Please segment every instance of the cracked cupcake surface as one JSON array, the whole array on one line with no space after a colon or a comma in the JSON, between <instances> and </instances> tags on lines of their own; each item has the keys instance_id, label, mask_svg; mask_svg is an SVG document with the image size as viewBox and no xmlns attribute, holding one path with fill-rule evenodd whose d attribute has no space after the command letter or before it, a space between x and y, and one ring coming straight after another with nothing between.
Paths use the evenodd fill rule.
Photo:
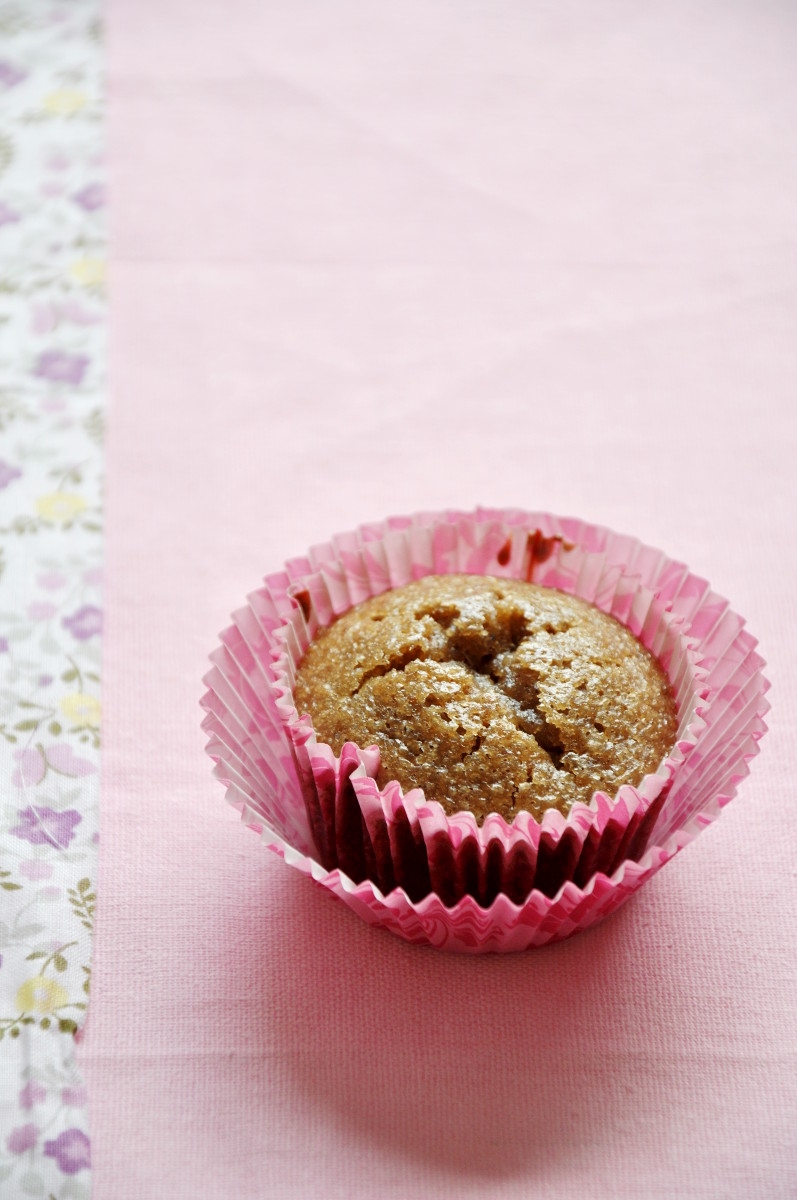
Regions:
<instances>
[{"instance_id":1,"label":"cracked cupcake surface","mask_svg":"<svg viewBox=\"0 0 797 1200\"><path fill-rule=\"evenodd\" d=\"M523 809L539 819L550 806L566 814L576 801L587 802L597 789L613 795L622 784L639 784L645 774L655 771L674 743L677 727L676 707L666 675L655 659L622 624L588 603L564 593L517 580L469 575L434 575L365 601L317 633L299 667L295 693L297 711L310 714L318 738L339 754L345 741L380 748L379 786L396 779L405 791L419 787L450 814L467 808L480 823L489 812L499 812L509 822Z\"/></svg>"}]
</instances>

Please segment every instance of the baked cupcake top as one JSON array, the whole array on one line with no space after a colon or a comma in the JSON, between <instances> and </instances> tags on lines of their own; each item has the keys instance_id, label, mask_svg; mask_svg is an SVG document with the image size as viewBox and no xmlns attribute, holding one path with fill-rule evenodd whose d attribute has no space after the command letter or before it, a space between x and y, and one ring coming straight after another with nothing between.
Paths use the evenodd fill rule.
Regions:
<instances>
[{"instance_id":1,"label":"baked cupcake top","mask_svg":"<svg viewBox=\"0 0 797 1200\"><path fill-rule=\"evenodd\" d=\"M618 621L574 596L518 580L472 575L433 575L363 602L317 633L299 667L295 693L297 710L310 715L317 737L339 754L345 741L378 746L381 758L378 785L397 780L405 791L418 786L450 814L467 808L480 823L492 811L510 821L523 809L540 819L551 806L566 814L576 801L587 802L597 789L613 795L622 784L637 784L657 767L676 741L677 710L666 675L651 653Z\"/></svg>"}]
</instances>

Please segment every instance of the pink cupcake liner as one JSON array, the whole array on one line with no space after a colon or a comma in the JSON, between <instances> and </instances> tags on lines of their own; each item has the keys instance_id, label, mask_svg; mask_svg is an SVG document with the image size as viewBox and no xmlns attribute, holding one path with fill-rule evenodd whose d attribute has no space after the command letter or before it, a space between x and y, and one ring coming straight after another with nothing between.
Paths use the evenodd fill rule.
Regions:
<instances>
[{"instance_id":1,"label":"pink cupcake liner","mask_svg":"<svg viewBox=\"0 0 797 1200\"><path fill-rule=\"evenodd\" d=\"M551 896L567 878L587 878L585 863L602 870L619 845L638 855L651 822L641 820L696 738L696 671L680 628L653 593L602 556L527 529L511 530L501 522L464 520L457 525L403 526L379 541L376 526L366 527L367 546L357 551L357 536L312 550L308 559L290 562L286 576L270 579L266 598L284 624L269 631L284 649L274 657L272 673L280 716L292 740L319 861L329 870L338 867L356 883L369 876L384 891L401 882L416 900L432 888L450 904L469 891L486 905L496 889L515 895L522 883ZM372 797L361 774L375 775L379 765L378 753L347 746L338 761L329 747L318 743L308 719L299 719L291 701L295 670L317 628L363 598L429 571L478 570L539 577L543 563L546 582L567 588L623 618L661 660L671 676L683 716L678 745L658 773L634 788L622 789L600 847L595 847L594 830L585 850L585 837L599 815L598 802L575 806L566 819L554 809L545 815L540 829L533 821L511 853L509 829L499 817L500 839L491 838L489 871L485 836L468 813L447 818L439 804L426 804L418 811L398 794L380 809L378 792ZM410 810L412 837L401 836L390 825L400 818L405 831ZM394 871L380 871L387 847L392 847ZM468 834L460 854L451 854L463 833Z\"/></svg>"},{"instance_id":2,"label":"pink cupcake liner","mask_svg":"<svg viewBox=\"0 0 797 1200\"><path fill-rule=\"evenodd\" d=\"M499 890L518 898L535 888L551 896L567 878L589 879L590 871L607 868L619 846L638 856L651 820L641 821L663 783L655 777L644 780L640 790L623 788L613 809L608 798L575 808L567 819L552 809L539 829L534 821L521 833L522 819L511 831L499 817L482 832L467 813L448 819L438 804L425 804L417 811L412 797L404 799L396 784L390 797L378 794L372 780L359 778L378 771L378 752L347 746L338 761L329 747L318 744L308 721L300 721L290 703L280 706L280 716L293 742L317 858L326 869L338 867L357 883L369 876L384 892L401 885L417 900L432 888L451 905L468 892L486 906ZM293 673L316 627L309 623L314 607L326 620L388 579L410 579L418 568L411 546L401 545L406 535L396 534L386 549L392 552L392 575L387 552L381 558L382 573L352 570L352 548L328 588L317 573L303 574L312 562L296 560L290 565L294 581L274 576L257 600L267 639L284 645L271 674L282 680L278 694L290 696ZM617 568L568 547L570 572L575 588L588 599L600 599L607 609L623 612L670 669L684 710L695 671L669 616L653 603L653 595L622 579ZM235 782L251 795L254 752L244 742L239 723L257 709L239 681L238 761ZM473 566L473 536L460 543L436 533L437 557L427 556L426 567ZM491 524L477 542L488 570L499 554L498 569L513 569L506 528ZM542 537L515 538L523 571L564 548L552 543L540 555ZM237 633L254 646L254 660L264 658L250 611L236 614ZM236 708L221 679L209 701L225 723L224 708ZM235 753L236 726L227 713L226 730L215 730L229 753ZM661 773L664 778L694 741L685 735ZM236 629L224 635L228 647L235 649ZM315 552L316 559L329 564L330 554ZM597 846L595 821L600 820L601 843ZM264 702L274 697L268 684ZM608 804L612 821L603 820Z\"/></svg>"},{"instance_id":3,"label":"pink cupcake liner","mask_svg":"<svg viewBox=\"0 0 797 1200\"><path fill-rule=\"evenodd\" d=\"M331 890L365 919L413 941L468 952L517 950L564 938L609 914L710 822L733 795L765 730L766 687L754 641L725 601L683 565L636 540L584 522L517 510L480 510L392 518L333 538L266 579L234 617L212 657L203 704L209 752L229 800L275 852ZM588 805L576 804L566 818L550 809L540 823L523 813L509 827L499 815L489 816L480 829L469 812L447 817L441 806L392 783L380 790L374 780L380 762L377 749L346 745L339 757L316 739L309 719L300 717L291 701L296 668L316 630L362 600L430 573L478 573L521 578L576 594L620 619L657 656L669 677L680 710L677 745L655 773L611 798L597 792Z\"/></svg>"}]
</instances>

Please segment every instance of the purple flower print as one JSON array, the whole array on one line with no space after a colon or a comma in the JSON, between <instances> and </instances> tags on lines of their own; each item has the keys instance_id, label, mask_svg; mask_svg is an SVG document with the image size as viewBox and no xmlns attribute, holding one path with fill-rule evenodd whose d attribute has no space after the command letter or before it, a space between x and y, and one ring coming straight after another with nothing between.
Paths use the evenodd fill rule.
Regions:
<instances>
[{"instance_id":1,"label":"purple flower print","mask_svg":"<svg viewBox=\"0 0 797 1200\"><path fill-rule=\"evenodd\" d=\"M36 601L28 605L27 612L28 617L34 621L40 621L47 620L54 616L57 610L55 606L48 602Z\"/></svg>"},{"instance_id":2,"label":"purple flower print","mask_svg":"<svg viewBox=\"0 0 797 1200\"><path fill-rule=\"evenodd\" d=\"M84 1132L76 1128L70 1128L61 1133L56 1139L44 1142L44 1155L55 1159L59 1168L64 1174L73 1175L85 1168L90 1168L90 1141Z\"/></svg>"},{"instance_id":3,"label":"purple flower print","mask_svg":"<svg viewBox=\"0 0 797 1200\"><path fill-rule=\"evenodd\" d=\"M76 324L85 326L97 324L102 322L103 318L102 314L85 307L74 300L67 300L59 306L59 312L61 317Z\"/></svg>"},{"instance_id":4,"label":"purple flower print","mask_svg":"<svg viewBox=\"0 0 797 1200\"><path fill-rule=\"evenodd\" d=\"M4 203L0 201L0 226L20 221L20 215L10 208Z\"/></svg>"},{"instance_id":5,"label":"purple flower print","mask_svg":"<svg viewBox=\"0 0 797 1200\"><path fill-rule=\"evenodd\" d=\"M28 1111L36 1104L47 1099L47 1089L37 1082L33 1081L29 1081L21 1090L19 1094L19 1105L21 1109Z\"/></svg>"},{"instance_id":6,"label":"purple flower print","mask_svg":"<svg viewBox=\"0 0 797 1200\"><path fill-rule=\"evenodd\" d=\"M77 639L83 641L101 633L102 627L102 610L94 605L84 605L70 616L63 618L61 624Z\"/></svg>"},{"instance_id":7,"label":"purple flower print","mask_svg":"<svg viewBox=\"0 0 797 1200\"><path fill-rule=\"evenodd\" d=\"M10 1153L15 1154L21 1154L35 1146L38 1136L38 1129L36 1125L31 1123L13 1128L7 1138L6 1144Z\"/></svg>"},{"instance_id":8,"label":"purple flower print","mask_svg":"<svg viewBox=\"0 0 797 1200\"><path fill-rule=\"evenodd\" d=\"M9 645L8 640L4 637L0 637L0 653L9 653Z\"/></svg>"},{"instance_id":9,"label":"purple flower print","mask_svg":"<svg viewBox=\"0 0 797 1200\"><path fill-rule=\"evenodd\" d=\"M38 681L38 687L45 687L51 685L54 681L54 677L48 674L44 674L39 676Z\"/></svg>"},{"instance_id":10,"label":"purple flower print","mask_svg":"<svg viewBox=\"0 0 797 1200\"><path fill-rule=\"evenodd\" d=\"M66 407L64 400L60 397L54 395L50 395L42 398L40 402L40 407L43 412L50 413L55 413L64 411ZM62 423L62 428L65 427Z\"/></svg>"},{"instance_id":11,"label":"purple flower print","mask_svg":"<svg viewBox=\"0 0 797 1200\"><path fill-rule=\"evenodd\" d=\"M67 1087L62 1089L61 1094L61 1098L64 1105L75 1107L85 1107L88 1101L86 1089L78 1086L79 1087Z\"/></svg>"},{"instance_id":12,"label":"purple flower print","mask_svg":"<svg viewBox=\"0 0 797 1200\"><path fill-rule=\"evenodd\" d=\"M58 743L50 746L45 754L44 750L39 746L14 751L14 756L18 764L12 776L12 783L19 788L35 787L42 781L49 767L62 775L73 777L80 777L95 773L97 768L92 761L74 754L70 745L66 743Z\"/></svg>"},{"instance_id":13,"label":"purple flower print","mask_svg":"<svg viewBox=\"0 0 797 1200\"><path fill-rule=\"evenodd\" d=\"M37 585L48 590L56 590L64 586L68 581L66 576L58 572L51 571L37 576L36 581Z\"/></svg>"},{"instance_id":14,"label":"purple flower print","mask_svg":"<svg viewBox=\"0 0 797 1200\"><path fill-rule=\"evenodd\" d=\"M35 808L29 806L17 812L21 822L10 830L11 835L27 841L33 845L50 844L62 849L67 848L75 835L75 829L82 819L81 814L73 809L58 812L46 806Z\"/></svg>"},{"instance_id":15,"label":"purple flower print","mask_svg":"<svg viewBox=\"0 0 797 1200\"><path fill-rule=\"evenodd\" d=\"M52 332L56 328L58 321L58 310L55 305L47 303L33 304L30 311L32 331L41 334Z\"/></svg>"},{"instance_id":16,"label":"purple flower print","mask_svg":"<svg viewBox=\"0 0 797 1200\"><path fill-rule=\"evenodd\" d=\"M56 382L67 383L78 385L82 382L89 360L85 355L72 355L60 350L49 350L41 353L33 372L36 376Z\"/></svg>"},{"instance_id":17,"label":"purple flower print","mask_svg":"<svg viewBox=\"0 0 797 1200\"><path fill-rule=\"evenodd\" d=\"M23 69L5 61L0 61L0 87L6 90L11 88L22 82L27 76L28 72Z\"/></svg>"},{"instance_id":18,"label":"purple flower print","mask_svg":"<svg viewBox=\"0 0 797 1200\"><path fill-rule=\"evenodd\" d=\"M103 185L99 183L94 183L88 185L73 196L73 200L87 212L91 212L101 207L105 204L105 189Z\"/></svg>"},{"instance_id":19,"label":"purple flower print","mask_svg":"<svg viewBox=\"0 0 797 1200\"><path fill-rule=\"evenodd\" d=\"M21 874L32 881L36 881L50 878L53 873L53 868L51 864L35 860L26 860L20 864L19 870Z\"/></svg>"},{"instance_id":20,"label":"purple flower print","mask_svg":"<svg viewBox=\"0 0 797 1200\"><path fill-rule=\"evenodd\" d=\"M22 473L20 469L12 465L0 460L0 489L3 489L16 479L21 477Z\"/></svg>"},{"instance_id":21,"label":"purple flower print","mask_svg":"<svg viewBox=\"0 0 797 1200\"><path fill-rule=\"evenodd\" d=\"M35 333L42 334L50 333L57 327L61 320L84 326L94 325L102 322L103 318L102 314L84 306L77 301L73 299L56 304L52 303L37 303L32 305L30 311L31 328Z\"/></svg>"},{"instance_id":22,"label":"purple flower print","mask_svg":"<svg viewBox=\"0 0 797 1200\"><path fill-rule=\"evenodd\" d=\"M35 747L30 747L23 750L18 750L13 753L18 765L12 776L12 784L19 788L35 786L45 777L47 762L41 750Z\"/></svg>"},{"instance_id":23,"label":"purple flower print","mask_svg":"<svg viewBox=\"0 0 797 1200\"><path fill-rule=\"evenodd\" d=\"M46 758L48 765L60 774L75 777L96 773L97 768L92 761L78 756L74 754L70 745L66 743L59 743L48 748Z\"/></svg>"}]
</instances>

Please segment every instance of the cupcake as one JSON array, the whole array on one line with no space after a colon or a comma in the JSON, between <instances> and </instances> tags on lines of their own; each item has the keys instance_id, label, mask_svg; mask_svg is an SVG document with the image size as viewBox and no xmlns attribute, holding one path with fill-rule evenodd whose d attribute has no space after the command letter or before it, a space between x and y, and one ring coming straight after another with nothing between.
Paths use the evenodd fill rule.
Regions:
<instances>
[{"instance_id":1,"label":"cupcake","mask_svg":"<svg viewBox=\"0 0 797 1200\"><path fill-rule=\"evenodd\" d=\"M727 605L686 568L638 542L580 522L515 511L479 510L475 513L418 514L340 535L265 581L223 636L207 681L205 730L228 797L273 850L335 892L360 915L409 939L466 951L521 949L567 936L609 913L700 830L730 797L764 730L765 687L754 643Z\"/></svg>"},{"instance_id":2,"label":"cupcake","mask_svg":"<svg viewBox=\"0 0 797 1200\"><path fill-rule=\"evenodd\" d=\"M676 706L667 677L650 652L618 621L576 597L523 581L483 575L430 575L359 604L315 635L298 669L294 697L298 712L309 714L317 737L339 754L346 742L378 747L381 762L375 778L380 788L396 779L405 791L418 787L449 814L467 809L481 826L488 813L499 813L509 823L525 809L539 821L550 806L566 815L577 800L587 804L597 789L614 795L623 784L638 784L672 749L677 728Z\"/></svg>"}]
</instances>

